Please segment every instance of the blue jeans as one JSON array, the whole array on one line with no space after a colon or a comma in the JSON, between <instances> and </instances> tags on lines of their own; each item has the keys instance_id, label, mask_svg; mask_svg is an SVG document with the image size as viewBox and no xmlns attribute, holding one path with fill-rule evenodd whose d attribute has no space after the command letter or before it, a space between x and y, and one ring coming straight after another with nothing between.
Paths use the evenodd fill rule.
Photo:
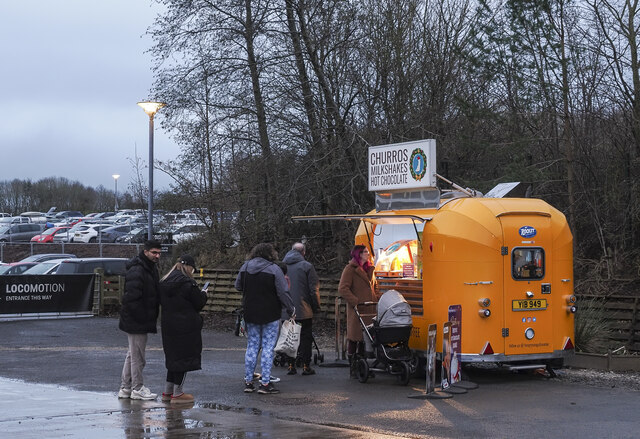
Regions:
<instances>
[{"instance_id":1,"label":"blue jeans","mask_svg":"<svg viewBox=\"0 0 640 439\"><path fill-rule=\"evenodd\" d=\"M273 364L274 350L277 341L279 329L279 320L264 324L258 324L246 323L247 337L247 348L245 356L245 382L250 383L253 379L253 374L255 370L257 362L257 357L260 350L262 351L260 360L262 376L260 381L262 385L267 385L270 381L270 377L271 369Z\"/></svg>"}]
</instances>

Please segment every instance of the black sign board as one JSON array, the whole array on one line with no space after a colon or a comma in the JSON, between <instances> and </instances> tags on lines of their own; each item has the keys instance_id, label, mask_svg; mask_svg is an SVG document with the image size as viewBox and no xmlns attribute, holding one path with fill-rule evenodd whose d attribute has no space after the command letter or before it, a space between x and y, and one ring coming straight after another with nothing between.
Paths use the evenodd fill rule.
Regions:
<instances>
[{"instance_id":1,"label":"black sign board","mask_svg":"<svg viewBox=\"0 0 640 439\"><path fill-rule=\"evenodd\" d=\"M86 312L92 310L93 300L93 275L84 274L80 275L32 275L0 276L0 314L48 313L61 312Z\"/></svg>"}]
</instances>

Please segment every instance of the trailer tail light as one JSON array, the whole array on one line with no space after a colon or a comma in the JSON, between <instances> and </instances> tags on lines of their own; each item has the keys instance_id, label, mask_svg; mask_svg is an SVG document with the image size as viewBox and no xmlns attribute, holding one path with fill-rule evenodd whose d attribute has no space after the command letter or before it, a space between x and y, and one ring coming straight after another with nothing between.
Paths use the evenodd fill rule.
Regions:
<instances>
[{"instance_id":1,"label":"trailer tail light","mask_svg":"<svg viewBox=\"0 0 640 439\"><path fill-rule=\"evenodd\" d=\"M479 315L484 318L486 318L490 316L491 315L491 311L488 309L480 309L479 311Z\"/></svg>"},{"instance_id":2,"label":"trailer tail light","mask_svg":"<svg viewBox=\"0 0 640 439\"><path fill-rule=\"evenodd\" d=\"M479 353L482 355L489 355L494 354L494 352L489 342L487 341L484 346L481 352Z\"/></svg>"},{"instance_id":3,"label":"trailer tail light","mask_svg":"<svg viewBox=\"0 0 640 439\"><path fill-rule=\"evenodd\" d=\"M566 299L568 304L572 304L576 303L576 296L574 295L568 295L570 296L566 296Z\"/></svg>"},{"instance_id":4,"label":"trailer tail light","mask_svg":"<svg viewBox=\"0 0 640 439\"><path fill-rule=\"evenodd\" d=\"M564 344L563 349L564 350L574 350L574 346L570 338L571 337L567 337Z\"/></svg>"},{"instance_id":5,"label":"trailer tail light","mask_svg":"<svg viewBox=\"0 0 640 439\"><path fill-rule=\"evenodd\" d=\"M491 303L490 299L488 298L480 298L478 302L481 307L489 307Z\"/></svg>"},{"instance_id":6,"label":"trailer tail light","mask_svg":"<svg viewBox=\"0 0 640 439\"><path fill-rule=\"evenodd\" d=\"M571 314L575 314L577 310L577 307L573 305L566 307L567 311L567 313Z\"/></svg>"}]
</instances>

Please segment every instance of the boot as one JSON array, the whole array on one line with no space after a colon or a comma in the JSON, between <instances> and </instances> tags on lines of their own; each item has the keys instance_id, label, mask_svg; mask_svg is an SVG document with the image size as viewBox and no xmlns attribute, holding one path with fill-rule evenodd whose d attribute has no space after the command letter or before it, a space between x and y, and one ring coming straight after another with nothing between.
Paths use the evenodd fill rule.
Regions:
<instances>
[{"instance_id":1,"label":"boot","mask_svg":"<svg viewBox=\"0 0 640 439\"><path fill-rule=\"evenodd\" d=\"M302 375L313 375L316 373L314 369L311 368L309 364L304 364L303 367Z\"/></svg>"},{"instance_id":2,"label":"boot","mask_svg":"<svg viewBox=\"0 0 640 439\"><path fill-rule=\"evenodd\" d=\"M293 375L297 374L297 369L296 371L295 363L289 363L287 375Z\"/></svg>"}]
</instances>

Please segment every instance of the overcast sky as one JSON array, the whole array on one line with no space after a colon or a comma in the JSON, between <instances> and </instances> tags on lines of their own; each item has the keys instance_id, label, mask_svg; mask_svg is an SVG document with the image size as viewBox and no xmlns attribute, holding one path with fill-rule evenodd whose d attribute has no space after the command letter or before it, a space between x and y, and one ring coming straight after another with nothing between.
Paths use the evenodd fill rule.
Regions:
<instances>
[{"instance_id":1,"label":"overcast sky","mask_svg":"<svg viewBox=\"0 0 640 439\"><path fill-rule=\"evenodd\" d=\"M88 186L114 188L113 174L119 174L118 191L126 189L135 173L127 158L134 158L136 146L138 156L148 162L148 117L136 103L147 98L153 81L150 55L146 52L153 42L144 34L161 8L147 0L17 0L3 2L0 18L0 148L0 181L17 178L36 180L51 176L68 178ZM156 116L154 150L156 160L167 160L176 157L179 148L160 130L160 116ZM168 188L169 178L156 169L153 184L156 189Z\"/></svg>"}]
</instances>

